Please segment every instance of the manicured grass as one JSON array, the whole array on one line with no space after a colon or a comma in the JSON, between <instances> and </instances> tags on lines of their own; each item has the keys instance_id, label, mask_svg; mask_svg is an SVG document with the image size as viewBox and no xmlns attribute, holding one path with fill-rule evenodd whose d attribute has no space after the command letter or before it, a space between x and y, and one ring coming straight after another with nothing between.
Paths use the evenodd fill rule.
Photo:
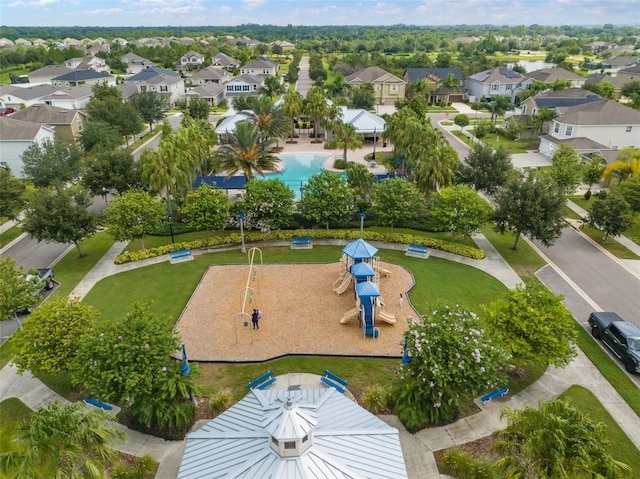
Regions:
<instances>
[{"instance_id":1,"label":"manicured grass","mask_svg":"<svg viewBox=\"0 0 640 479\"><path fill-rule=\"evenodd\" d=\"M24 67L17 67L16 66L3 69L0 73L0 84L11 85L11 80L10 76L13 74L18 76L26 74L30 72L30 68Z\"/></svg>"},{"instance_id":2,"label":"manicured grass","mask_svg":"<svg viewBox=\"0 0 640 479\"><path fill-rule=\"evenodd\" d=\"M515 240L515 235L510 232L502 235L494 231L491 225L486 225L481 230L482 232L503 257L511 266L521 278L533 277L535 272L546 264L546 263L522 237L518 242L518 251L514 251L511 247Z\"/></svg>"},{"instance_id":3,"label":"manicured grass","mask_svg":"<svg viewBox=\"0 0 640 479\"><path fill-rule=\"evenodd\" d=\"M589 416L591 420L597 423L603 423L606 427L606 435L611 444L609 451L614 458L630 466L632 470L627 477L640 477L640 452L604 407L594 394L594 393L583 387L575 385L572 386L559 396L559 399L570 400L576 409Z\"/></svg>"},{"instance_id":4,"label":"manicured grass","mask_svg":"<svg viewBox=\"0 0 640 479\"><path fill-rule=\"evenodd\" d=\"M526 153L527 150L536 150L538 147L538 142L535 140L529 139L509 140L499 135L493 134L488 134L480 140L496 149L501 146L507 150L510 154L522 153Z\"/></svg>"},{"instance_id":5,"label":"manicured grass","mask_svg":"<svg viewBox=\"0 0 640 479\"><path fill-rule=\"evenodd\" d=\"M458 113L458 110L451 106L431 106L431 105L427 107L427 113L441 113L445 112L454 113Z\"/></svg>"},{"instance_id":6,"label":"manicured grass","mask_svg":"<svg viewBox=\"0 0 640 479\"><path fill-rule=\"evenodd\" d=\"M23 233L22 229L18 225L11 228L0 234L0 247L4 247Z\"/></svg>"},{"instance_id":7,"label":"manicured grass","mask_svg":"<svg viewBox=\"0 0 640 479\"><path fill-rule=\"evenodd\" d=\"M604 242L604 232L585 224L580 230L587 235L605 249L618 258L636 260L640 259L640 257L628 249L620 243L611 238Z\"/></svg>"}]
</instances>

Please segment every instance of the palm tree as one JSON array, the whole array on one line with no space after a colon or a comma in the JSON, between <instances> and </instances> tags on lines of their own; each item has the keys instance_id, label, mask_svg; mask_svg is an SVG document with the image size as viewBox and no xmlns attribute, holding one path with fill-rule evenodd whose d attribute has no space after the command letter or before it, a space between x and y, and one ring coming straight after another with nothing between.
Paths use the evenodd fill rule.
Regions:
<instances>
[{"instance_id":1,"label":"palm tree","mask_svg":"<svg viewBox=\"0 0 640 479\"><path fill-rule=\"evenodd\" d=\"M300 93L295 90L294 88L290 88L285 95L284 98L283 110L287 116L291 119L291 140L292 144L295 134L295 119L299 117L303 110L304 101Z\"/></svg>"},{"instance_id":2,"label":"palm tree","mask_svg":"<svg viewBox=\"0 0 640 479\"><path fill-rule=\"evenodd\" d=\"M226 171L227 179L239 172L243 173L247 181L251 180L255 173L262 174L266 171L273 171L275 164L280 160L271 153L272 140L264 138L252 122L248 121L243 121L236 124L235 130L229 135L228 143L222 145L214 152L212 159L216 171Z\"/></svg>"},{"instance_id":3,"label":"palm tree","mask_svg":"<svg viewBox=\"0 0 640 479\"><path fill-rule=\"evenodd\" d=\"M321 126L323 127L326 133L328 138L330 138L332 132L336 127L342 123L342 111L337 105L333 104L327 104L324 116L320 121Z\"/></svg>"},{"instance_id":4,"label":"palm tree","mask_svg":"<svg viewBox=\"0 0 640 479\"><path fill-rule=\"evenodd\" d=\"M260 93L269 97L270 98L274 98L284 93L284 86L281 82L280 78L271 76L265 78L263 86L259 90Z\"/></svg>"},{"instance_id":5,"label":"palm tree","mask_svg":"<svg viewBox=\"0 0 640 479\"><path fill-rule=\"evenodd\" d=\"M492 114L491 119L495 125L495 123L498 117L502 116L508 111L513 110L513 105L509 96L505 95L497 95L491 98L492 101L488 103L487 107Z\"/></svg>"},{"instance_id":6,"label":"palm tree","mask_svg":"<svg viewBox=\"0 0 640 479\"><path fill-rule=\"evenodd\" d=\"M343 97L345 92L349 87L342 75L336 75L331 82L325 83L325 87L328 95L332 98L339 97Z\"/></svg>"},{"instance_id":7,"label":"palm tree","mask_svg":"<svg viewBox=\"0 0 640 479\"><path fill-rule=\"evenodd\" d=\"M440 188L449 186L454 183L456 170L459 164L459 160L457 152L445 140L419 149L416 153L418 156L417 161L415 166L414 177L416 185L419 191L426 195L440 190Z\"/></svg>"},{"instance_id":8,"label":"palm tree","mask_svg":"<svg viewBox=\"0 0 640 479\"><path fill-rule=\"evenodd\" d=\"M327 108L327 103L322 89L319 86L315 85L308 91L304 104L304 111L314 119L314 138L313 143L317 143L321 141L317 139L317 131L320 120L325 116Z\"/></svg>"},{"instance_id":9,"label":"palm tree","mask_svg":"<svg viewBox=\"0 0 640 479\"><path fill-rule=\"evenodd\" d=\"M459 91L461 85L461 81L457 78L456 78L454 74L450 72L447 76L447 78L441 80L438 85L439 89L447 89L447 103L449 100L449 92L455 92Z\"/></svg>"},{"instance_id":10,"label":"palm tree","mask_svg":"<svg viewBox=\"0 0 640 479\"><path fill-rule=\"evenodd\" d=\"M38 410L28 419L16 429L12 440L13 449L0 454L0 469L17 478L51 477L77 479L104 477L105 466L117 458L119 453L112 446L115 441L124 439L126 434L111 425L107 420L112 418L111 414L96 408L87 409L82 402L63 404L56 400L47 406ZM47 471L56 471L51 475L47 475Z\"/></svg>"},{"instance_id":11,"label":"palm tree","mask_svg":"<svg viewBox=\"0 0 640 479\"><path fill-rule=\"evenodd\" d=\"M149 148L144 150L139 158L140 172L141 178L158 194L165 193L165 197L167 204L168 214L172 215L171 201L172 197L178 186L188 185L189 181L189 175L184 165L184 157L181 152L179 146L173 140L163 141L157 151Z\"/></svg>"},{"instance_id":12,"label":"palm tree","mask_svg":"<svg viewBox=\"0 0 640 479\"><path fill-rule=\"evenodd\" d=\"M621 183L625 179L633 176L640 175L640 149L635 149L632 147L626 147L621 152L617 160L609 164L605 169L603 175L606 179L612 176L616 176Z\"/></svg>"},{"instance_id":13,"label":"palm tree","mask_svg":"<svg viewBox=\"0 0 640 479\"><path fill-rule=\"evenodd\" d=\"M343 148L344 160L347 163L347 150L354 150L361 147L363 143L363 137L356 132L355 126L349 123L341 123L343 122L337 124L336 128L334 132L335 137L335 141L338 147Z\"/></svg>"},{"instance_id":14,"label":"palm tree","mask_svg":"<svg viewBox=\"0 0 640 479\"><path fill-rule=\"evenodd\" d=\"M288 128L286 116L281 106L275 106L273 100L267 96L263 95L254 98L251 102L251 109L253 113L253 122L256 128L264 139L272 139L276 141L286 135Z\"/></svg>"},{"instance_id":15,"label":"palm tree","mask_svg":"<svg viewBox=\"0 0 640 479\"><path fill-rule=\"evenodd\" d=\"M554 119L557 115L556 111L552 109L546 107L542 107L538 112L531 117L532 133L536 133L540 134L547 123Z\"/></svg>"},{"instance_id":16,"label":"palm tree","mask_svg":"<svg viewBox=\"0 0 640 479\"><path fill-rule=\"evenodd\" d=\"M412 83L407 86L407 97L410 98L416 96L421 98L428 103L431 94L430 87L430 82L423 78Z\"/></svg>"},{"instance_id":17,"label":"palm tree","mask_svg":"<svg viewBox=\"0 0 640 479\"><path fill-rule=\"evenodd\" d=\"M355 162L351 162L346 164L346 173L348 185L355 190L360 198L363 199L370 195L373 186L376 180L375 175L369 171L365 165Z\"/></svg>"}]
</instances>

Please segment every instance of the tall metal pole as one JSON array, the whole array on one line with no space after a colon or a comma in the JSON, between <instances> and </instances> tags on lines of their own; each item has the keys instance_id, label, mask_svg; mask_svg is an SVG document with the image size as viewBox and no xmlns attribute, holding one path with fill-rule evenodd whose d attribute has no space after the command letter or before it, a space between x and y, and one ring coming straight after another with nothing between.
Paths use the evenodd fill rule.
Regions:
<instances>
[{"instance_id":1,"label":"tall metal pole","mask_svg":"<svg viewBox=\"0 0 640 479\"><path fill-rule=\"evenodd\" d=\"M365 216L364 209L365 208L361 208L360 217L360 237L362 240L363 236L363 224Z\"/></svg>"},{"instance_id":2,"label":"tall metal pole","mask_svg":"<svg viewBox=\"0 0 640 479\"><path fill-rule=\"evenodd\" d=\"M168 215L169 226L170 230L171 239L171 243L174 244L174 234L172 224L172 215Z\"/></svg>"},{"instance_id":3,"label":"tall metal pole","mask_svg":"<svg viewBox=\"0 0 640 479\"><path fill-rule=\"evenodd\" d=\"M240 223L241 239L241 252L246 254L246 250L244 238L243 223L244 217L242 211L239 212L238 218Z\"/></svg>"}]
</instances>

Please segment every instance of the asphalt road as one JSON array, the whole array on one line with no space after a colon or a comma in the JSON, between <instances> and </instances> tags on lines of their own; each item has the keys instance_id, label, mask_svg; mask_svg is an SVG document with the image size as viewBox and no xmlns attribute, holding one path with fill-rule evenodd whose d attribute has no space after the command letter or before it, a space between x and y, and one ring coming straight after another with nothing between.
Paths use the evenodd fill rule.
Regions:
<instances>
[{"instance_id":1,"label":"asphalt road","mask_svg":"<svg viewBox=\"0 0 640 479\"><path fill-rule=\"evenodd\" d=\"M313 85L313 81L309 77L309 56L303 56L300 61L299 68L299 73L298 80L296 83L296 90L305 98L308 92Z\"/></svg>"}]
</instances>

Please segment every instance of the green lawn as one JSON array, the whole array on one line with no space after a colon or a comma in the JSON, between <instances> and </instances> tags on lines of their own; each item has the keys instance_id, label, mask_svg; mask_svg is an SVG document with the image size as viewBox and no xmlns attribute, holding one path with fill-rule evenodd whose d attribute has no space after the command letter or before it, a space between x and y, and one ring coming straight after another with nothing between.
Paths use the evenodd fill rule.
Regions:
<instances>
[{"instance_id":1,"label":"green lawn","mask_svg":"<svg viewBox=\"0 0 640 479\"><path fill-rule=\"evenodd\" d=\"M580 386L573 385L558 397L564 400L570 400L576 409L589 416L591 420L597 423L603 423L606 427L606 434L611 443L610 452L615 459L624 463L633 468L627 477L640 477L640 452L612 417L593 393L587 389Z\"/></svg>"},{"instance_id":2,"label":"green lawn","mask_svg":"<svg viewBox=\"0 0 640 479\"><path fill-rule=\"evenodd\" d=\"M19 226L15 226L11 228L0 234L0 247L3 247L7 245L12 241L22 234L22 230Z\"/></svg>"},{"instance_id":3,"label":"green lawn","mask_svg":"<svg viewBox=\"0 0 640 479\"><path fill-rule=\"evenodd\" d=\"M503 235L494 231L492 225L487 225L481 229L482 232L503 257L512 267L521 278L533 277L535 272L546 264L546 263L522 237L518 242L518 251L511 249L515 239L515 235L509 231Z\"/></svg>"},{"instance_id":4,"label":"green lawn","mask_svg":"<svg viewBox=\"0 0 640 479\"><path fill-rule=\"evenodd\" d=\"M481 140L496 150L500 145L507 150L510 154L522 153L526 153L527 150L534 150L538 149L538 141L535 139L529 139L509 140L497 134L489 134Z\"/></svg>"}]
</instances>

